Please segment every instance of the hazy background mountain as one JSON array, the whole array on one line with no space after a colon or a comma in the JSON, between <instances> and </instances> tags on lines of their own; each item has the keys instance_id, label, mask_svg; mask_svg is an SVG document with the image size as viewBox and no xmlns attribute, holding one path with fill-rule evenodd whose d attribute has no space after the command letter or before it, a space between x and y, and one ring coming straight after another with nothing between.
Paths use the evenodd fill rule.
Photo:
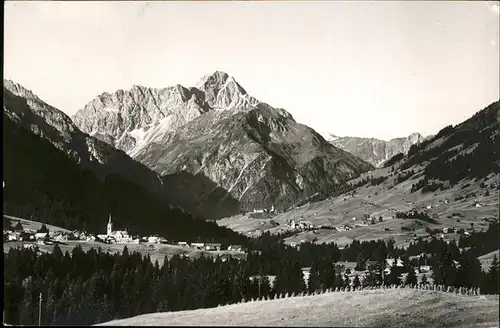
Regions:
<instances>
[{"instance_id":1,"label":"hazy background mountain","mask_svg":"<svg viewBox=\"0 0 500 328\"><path fill-rule=\"evenodd\" d=\"M348 152L368 162L376 167L380 167L386 161L396 154L401 153L406 154L412 145L419 143L433 136L423 137L420 133L416 132L406 137L394 138L388 141L372 138L350 137L340 137L333 134L326 134L326 139L335 146Z\"/></svg>"}]
</instances>

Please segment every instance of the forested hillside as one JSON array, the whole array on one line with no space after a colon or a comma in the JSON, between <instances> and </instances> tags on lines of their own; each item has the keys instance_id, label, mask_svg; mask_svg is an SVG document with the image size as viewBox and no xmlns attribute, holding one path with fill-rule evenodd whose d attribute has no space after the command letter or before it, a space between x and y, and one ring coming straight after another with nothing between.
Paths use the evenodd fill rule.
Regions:
<instances>
[{"instance_id":1,"label":"forested hillside","mask_svg":"<svg viewBox=\"0 0 500 328\"><path fill-rule=\"evenodd\" d=\"M424 177L414 186L413 191L419 190L430 191L452 187L464 178L480 180L493 173L498 173L499 166L500 144L499 121L500 102L497 101L477 113L472 117L464 122L455 126L448 126L444 128L433 138L412 146L406 157L398 155L391 159L390 163L401 161L401 170L409 168L414 165L427 163L424 172Z\"/></svg>"},{"instance_id":2,"label":"forested hillside","mask_svg":"<svg viewBox=\"0 0 500 328\"><path fill-rule=\"evenodd\" d=\"M131 234L159 234L171 240L214 240L222 242L246 244L246 238L228 229L219 227L215 223L199 220L162 202L156 195L125 179L116 175L107 176L104 181L100 181L91 170L84 169L70 159L50 143L11 121L4 113L3 120L3 179L6 184L3 191L3 210L5 214L31 219L69 229L85 229L90 232L101 233L105 231L108 215L112 214L117 229L128 229Z\"/></svg>"}]
</instances>

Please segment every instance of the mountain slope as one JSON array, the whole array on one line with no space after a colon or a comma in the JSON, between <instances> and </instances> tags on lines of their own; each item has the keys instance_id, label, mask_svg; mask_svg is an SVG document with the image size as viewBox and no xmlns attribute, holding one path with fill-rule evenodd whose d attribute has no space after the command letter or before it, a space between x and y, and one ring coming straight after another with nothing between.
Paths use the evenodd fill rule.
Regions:
<instances>
[{"instance_id":1,"label":"mountain slope","mask_svg":"<svg viewBox=\"0 0 500 328\"><path fill-rule=\"evenodd\" d=\"M169 204L186 209L190 213L199 217L205 218L225 216L239 212L239 203L202 174L192 175L187 173L162 176L152 171L146 166L132 159L124 152L115 148L109 144L82 132L67 115L38 98L33 92L12 81L4 80L4 114L17 124L24 127L49 142L82 167L93 171L101 181L107 176L113 174L118 175L154 193ZM217 201L210 197L198 198L193 195L192 189L203 190L205 189L218 196ZM224 201L219 200L223 197Z\"/></svg>"},{"instance_id":2,"label":"mountain slope","mask_svg":"<svg viewBox=\"0 0 500 328\"><path fill-rule=\"evenodd\" d=\"M333 187L374 167L350 154L331 145L313 130L295 122L291 115L283 109L274 108L253 98L230 75L218 71L203 78L197 87L187 88L179 86L162 89L141 88L135 87L126 92L119 90L112 95L103 94L92 101L75 115L74 121L82 130L125 150L136 159L162 175L186 172L194 175L203 174L229 194L218 198L222 200L229 196L239 201L244 210L273 206L283 209L315 193L331 189ZM210 193L197 198L211 197Z\"/></svg>"},{"instance_id":3,"label":"mountain slope","mask_svg":"<svg viewBox=\"0 0 500 328\"><path fill-rule=\"evenodd\" d=\"M411 146L427 139L429 137L423 137L418 133L412 133L407 137L390 139L390 141L386 141L373 138L345 137L339 137L330 134L327 140L335 146L348 152L370 163L376 167L380 167L385 162L396 154L401 153L406 154Z\"/></svg>"},{"instance_id":4,"label":"mountain slope","mask_svg":"<svg viewBox=\"0 0 500 328\"><path fill-rule=\"evenodd\" d=\"M499 124L500 120L500 102L498 101L477 112L474 116L460 124L443 128L436 136L410 148L409 152L400 162L400 171L419 165L424 167L423 173L424 177L414 189L415 190L428 186L430 191L440 188L447 188L455 185L463 179L476 180L483 179L493 173L498 174L500 142Z\"/></svg>"},{"instance_id":5,"label":"mountain slope","mask_svg":"<svg viewBox=\"0 0 500 328\"><path fill-rule=\"evenodd\" d=\"M103 179L98 177L94 171L84 168L71 158L62 150L56 148L52 143L29 130L14 120L4 110L3 119L3 177L5 184L3 191L3 213L70 229L84 229L96 233L102 233L105 229L109 213L113 213L113 220L118 229L127 229L132 234L148 235L157 233L173 240L185 239L192 240L200 238L207 240L222 240L245 243L245 239L231 231L217 227L214 223L196 219L178 209L172 208L152 192L116 174L109 174Z\"/></svg>"},{"instance_id":6,"label":"mountain slope","mask_svg":"<svg viewBox=\"0 0 500 328\"><path fill-rule=\"evenodd\" d=\"M82 133L67 115L55 108L49 105L39 98L31 91L12 81L4 80L4 88L3 105L4 113L13 121L48 141L58 149L62 151L83 167L90 169L98 174L102 178L109 174L119 174L154 191L158 191L162 187L158 177L145 166L133 160L123 152L115 149L106 143Z\"/></svg>"},{"instance_id":7,"label":"mountain slope","mask_svg":"<svg viewBox=\"0 0 500 328\"><path fill-rule=\"evenodd\" d=\"M325 229L319 229L314 232L300 232L288 238L289 242L311 241L316 240L317 243L334 242L340 245L348 244L354 240L394 239L398 245L407 245L409 241L422 237L429 236L429 230L448 228L463 229L470 232L474 230L486 230L493 217L498 220L499 196L499 124L500 102L495 102L462 123L444 128L435 136L411 147L407 155L395 157L389 161L390 165L365 173L347 183L350 187L342 190L342 194L305 205L272 217L273 225L268 220L248 220L252 215L239 215L217 221L222 225L243 233L256 233L260 230L275 233L288 227L290 220L305 220L318 227L325 226ZM409 213L413 211L426 214L433 219L414 223L415 219L396 217L396 212ZM362 218L374 218L373 224L368 220L368 226L356 226ZM458 234L444 234L446 240L458 239ZM331 229L336 226L340 231ZM417 218L425 218L419 214ZM354 229L346 230L346 226Z\"/></svg>"}]
</instances>

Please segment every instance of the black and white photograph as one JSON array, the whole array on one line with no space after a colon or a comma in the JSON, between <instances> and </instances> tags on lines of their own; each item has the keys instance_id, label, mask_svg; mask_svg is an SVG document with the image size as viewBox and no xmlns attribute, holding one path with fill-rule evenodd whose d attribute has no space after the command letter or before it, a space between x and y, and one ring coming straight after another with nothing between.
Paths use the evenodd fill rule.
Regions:
<instances>
[{"instance_id":1,"label":"black and white photograph","mask_svg":"<svg viewBox=\"0 0 500 328\"><path fill-rule=\"evenodd\" d=\"M500 81L500 1L194 1L9 1L4 1L3 50L3 326L177 326L394 327L499 327Z\"/></svg>"}]
</instances>

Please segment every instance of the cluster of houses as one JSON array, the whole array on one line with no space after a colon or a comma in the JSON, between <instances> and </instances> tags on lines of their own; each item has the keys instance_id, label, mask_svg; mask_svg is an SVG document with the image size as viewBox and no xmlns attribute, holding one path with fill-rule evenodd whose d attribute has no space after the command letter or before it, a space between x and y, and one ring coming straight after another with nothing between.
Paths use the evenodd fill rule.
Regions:
<instances>
[{"instance_id":1,"label":"cluster of houses","mask_svg":"<svg viewBox=\"0 0 500 328\"><path fill-rule=\"evenodd\" d=\"M48 243L50 239L48 233L44 233L38 232L31 230L15 231L9 230L5 230L7 231L3 231L3 241L28 241L35 242L41 245Z\"/></svg>"},{"instance_id":2,"label":"cluster of houses","mask_svg":"<svg viewBox=\"0 0 500 328\"><path fill-rule=\"evenodd\" d=\"M315 227L314 225L304 220L300 220L297 224L295 221L296 220L288 220L287 225L288 228L292 230L296 230L299 231L309 229L314 229Z\"/></svg>"},{"instance_id":3,"label":"cluster of houses","mask_svg":"<svg viewBox=\"0 0 500 328\"><path fill-rule=\"evenodd\" d=\"M272 204L271 209L255 209L254 208L253 213L266 213L275 214L276 212L275 207L274 209L274 204L273 206Z\"/></svg>"},{"instance_id":4,"label":"cluster of houses","mask_svg":"<svg viewBox=\"0 0 500 328\"><path fill-rule=\"evenodd\" d=\"M106 234L100 234L96 235L78 230L72 231L63 231L37 232L33 230L24 229L23 231L12 231L10 230L4 231L4 241L28 241L42 245L52 244L53 242L76 241L88 241L86 242L96 241L106 243L115 243L138 244L142 242L153 244L168 244L200 250L211 251L221 251L222 243L207 243L195 242L191 243L182 241L176 243L167 241L165 238L157 236L149 236L145 237L135 236L130 236L127 230L113 230L113 225L110 214ZM246 252L242 245L231 245L226 249L229 251ZM32 247L34 244L27 244L26 247Z\"/></svg>"}]
</instances>

